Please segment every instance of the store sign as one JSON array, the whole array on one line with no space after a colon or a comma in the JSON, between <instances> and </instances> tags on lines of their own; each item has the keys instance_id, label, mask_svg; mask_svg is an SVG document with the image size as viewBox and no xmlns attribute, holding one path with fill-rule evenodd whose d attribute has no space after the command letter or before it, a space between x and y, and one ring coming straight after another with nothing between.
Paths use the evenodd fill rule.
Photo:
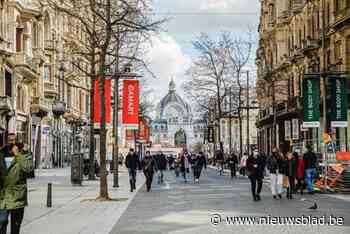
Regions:
<instances>
[{"instance_id":1,"label":"store sign","mask_svg":"<svg viewBox=\"0 0 350 234\"><path fill-rule=\"evenodd\" d=\"M294 140L298 140L299 138L299 119L292 119L292 139Z\"/></svg>"},{"instance_id":2,"label":"store sign","mask_svg":"<svg viewBox=\"0 0 350 234\"><path fill-rule=\"evenodd\" d=\"M130 129L138 129L139 125L139 81L137 80L124 80L123 83L123 109L122 122L125 128Z\"/></svg>"},{"instance_id":3,"label":"store sign","mask_svg":"<svg viewBox=\"0 0 350 234\"><path fill-rule=\"evenodd\" d=\"M285 140L288 141L291 139L291 122L289 120L285 120L287 121L284 121L285 133Z\"/></svg>"},{"instance_id":4,"label":"store sign","mask_svg":"<svg viewBox=\"0 0 350 234\"><path fill-rule=\"evenodd\" d=\"M303 84L303 102L304 118L303 127L306 128L316 128L320 127L320 78L317 74L313 76L305 76Z\"/></svg>"},{"instance_id":5,"label":"store sign","mask_svg":"<svg viewBox=\"0 0 350 234\"><path fill-rule=\"evenodd\" d=\"M332 101L331 110L331 127L335 128L337 127L342 128L346 128L348 123L347 122L347 85L346 80L345 78L337 77L330 77L329 82L330 80L331 92L331 103Z\"/></svg>"},{"instance_id":6,"label":"store sign","mask_svg":"<svg viewBox=\"0 0 350 234\"><path fill-rule=\"evenodd\" d=\"M93 122L99 124L101 123L101 102L99 86L99 81L97 78L94 83L94 111ZM105 80L104 88L105 90L105 121L106 123L110 123L111 117L111 80Z\"/></svg>"}]
</instances>

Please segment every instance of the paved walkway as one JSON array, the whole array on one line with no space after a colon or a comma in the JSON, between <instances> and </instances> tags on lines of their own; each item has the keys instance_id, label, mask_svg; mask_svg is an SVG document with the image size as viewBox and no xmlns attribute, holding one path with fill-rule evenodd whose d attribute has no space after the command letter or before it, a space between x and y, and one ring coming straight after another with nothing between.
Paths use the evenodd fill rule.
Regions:
<instances>
[{"instance_id":1,"label":"paved walkway","mask_svg":"<svg viewBox=\"0 0 350 234\"><path fill-rule=\"evenodd\" d=\"M112 188L112 175L109 176L109 194L111 198L128 198L128 201L116 202L81 202L85 199L96 198L99 194L99 181L84 181L82 186L72 186L70 183L70 168L66 169L58 169L40 170L36 172L36 178L28 181L29 193L29 205L25 211L25 216L21 233L26 234L104 234L109 233L115 223L117 222L121 215L126 209L136 194L136 192L130 193L127 171L122 167L120 174L120 188L116 189ZM47 185L48 181L53 183L53 208L46 208ZM144 184L144 175L137 177L137 190Z\"/></svg>"},{"instance_id":2,"label":"paved walkway","mask_svg":"<svg viewBox=\"0 0 350 234\"><path fill-rule=\"evenodd\" d=\"M153 190L149 193L141 189L129 207L116 224L110 234L178 234L183 233L196 234L219 233L279 233L322 233L329 234L333 233L340 234L350 233L350 202L325 195L306 195L302 197L296 194L294 200L287 200L284 196L283 200L274 200L270 194L268 186L264 186L262 194L262 202L253 202L250 193L250 185L247 178L240 177L232 180L227 176L219 176L216 170L209 169L203 173L200 184L184 183L181 178L175 178L173 173L167 173L165 184L161 185L154 184ZM309 216L318 217L331 215L345 219L344 226L310 225L247 225L232 225L222 222L215 226L210 223L213 214L219 214L224 221L226 217L293 217ZM320 208L314 211L308 209L316 200ZM217 218L212 221L221 221Z\"/></svg>"}]
</instances>

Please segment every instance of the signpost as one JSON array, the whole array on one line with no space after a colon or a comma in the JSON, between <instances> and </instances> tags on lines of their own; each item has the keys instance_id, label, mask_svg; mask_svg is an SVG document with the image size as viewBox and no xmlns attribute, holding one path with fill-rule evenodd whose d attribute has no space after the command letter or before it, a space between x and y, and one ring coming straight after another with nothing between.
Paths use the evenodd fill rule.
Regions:
<instances>
[{"instance_id":1,"label":"signpost","mask_svg":"<svg viewBox=\"0 0 350 234\"><path fill-rule=\"evenodd\" d=\"M320 79L319 75L307 75L309 76L305 76L303 84L303 100L304 114L304 118L303 127L306 128L319 128L320 126Z\"/></svg>"},{"instance_id":2,"label":"signpost","mask_svg":"<svg viewBox=\"0 0 350 234\"><path fill-rule=\"evenodd\" d=\"M331 127L334 128L346 128L348 123L347 120L347 88L346 79L338 76L336 77L332 76L334 77L330 77L329 81L331 85L332 104L331 107Z\"/></svg>"}]
</instances>

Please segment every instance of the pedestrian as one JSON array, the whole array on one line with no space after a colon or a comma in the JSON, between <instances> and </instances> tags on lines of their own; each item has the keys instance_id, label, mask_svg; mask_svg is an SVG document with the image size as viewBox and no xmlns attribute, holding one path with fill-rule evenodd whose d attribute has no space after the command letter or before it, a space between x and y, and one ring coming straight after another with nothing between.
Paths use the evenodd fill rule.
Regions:
<instances>
[{"instance_id":1,"label":"pedestrian","mask_svg":"<svg viewBox=\"0 0 350 234\"><path fill-rule=\"evenodd\" d=\"M246 175L246 162L248 158L248 157L247 153L244 153L244 154L240 161L240 174L244 176Z\"/></svg>"},{"instance_id":2,"label":"pedestrian","mask_svg":"<svg viewBox=\"0 0 350 234\"><path fill-rule=\"evenodd\" d=\"M139 158L137 154L134 151L134 149L130 148L125 160L125 165L128 170L129 176L130 187L130 191L133 192L133 190L136 190L136 177L137 169L140 168Z\"/></svg>"},{"instance_id":3,"label":"pedestrian","mask_svg":"<svg viewBox=\"0 0 350 234\"><path fill-rule=\"evenodd\" d=\"M147 191L148 193L151 189L152 181L153 181L154 169L154 160L151 155L149 151L147 151L143 160L142 161L142 166L143 172L145 176L146 180L146 185Z\"/></svg>"},{"instance_id":4,"label":"pedestrian","mask_svg":"<svg viewBox=\"0 0 350 234\"><path fill-rule=\"evenodd\" d=\"M300 190L300 194L303 195L303 191L305 187L305 169L303 156L302 154L298 155L295 151L293 154L296 159L297 157L297 163L296 176L297 182L296 189L296 193L299 189Z\"/></svg>"},{"instance_id":5,"label":"pedestrian","mask_svg":"<svg viewBox=\"0 0 350 234\"><path fill-rule=\"evenodd\" d=\"M250 178L251 186L251 190L254 202L255 201L260 201L261 199L260 195L262 188L264 174L265 164L264 158L259 156L258 152L255 152L248 157L246 167L247 165L247 173L249 180Z\"/></svg>"},{"instance_id":6,"label":"pedestrian","mask_svg":"<svg viewBox=\"0 0 350 234\"><path fill-rule=\"evenodd\" d=\"M181 158L180 153L177 158L175 160L175 173L176 177L179 177L181 169Z\"/></svg>"},{"instance_id":7,"label":"pedestrian","mask_svg":"<svg viewBox=\"0 0 350 234\"><path fill-rule=\"evenodd\" d=\"M192 167L193 177L194 183L196 183L198 178L199 178L198 174L199 166L199 156L198 158L197 154L192 154L190 161L191 169Z\"/></svg>"},{"instance_id":8,"label":"pedestrian","mask_svg":"<svg viewBox=\"0 0 350 234\"><path fill-rule=\"evenodd\" d=\"M219 172L220 176L223 175L224 167L224 152L223 154L222 150L217 150L216 152L215 159L218 165Z\"/></svg>"},{"instance_id":9,"label":"pedestrian","mask_svg":"<svg viewBox=\"0 0 350 234\"><path fill-rule=\"evenodd\" d=\"M307 182L307 189L309 194L314 194L313 183L316 172L317 158L315 154L312 150L312 149L311 145L307 145L307 152L305 153L303 158L304 160L305 173Z\"/></svg>"},{"instance_id":10,"label":"pedestrian","mask_svg":"<svg viewBox=\"0 0 350 234\"><path fill-rule=\"evenodd\" d=\"M236 177L236 167L238 163L238 161L237 156L233 153L232 153L227 160L228 167L230 168L231 175L231 179L233 179L233 177Z\"/></svg>"},{"instance_id":11,"label":"pedestrian","mask_svg":"<svg viewBox=\"0 0 350 234\"><path fill-rule=\"evenodd\" d=\"M180 161L181 163L181 167L180 169L184 179L184 182L187 183L187 179L186 174L189 170L189 166L187 150L184 150L181 155Z\"/></svg>"},{"instance_id":12,"label":"pedestrian","mask_svg":"<svg viewBox=\"0 0 350 234\"><path fill-rule=\"evenodd\" d=\"M0 217L0 234L7 234L8 216L10 216L11 220L11 234L19 234L21 225L23 220L24 212L25 207L28 205L27 194L27 178L33 166L33 163L30 156L20 153L17 145L13 144L8 147L2 150L0 160L0 170L2 171L0 180L1 185L0 190Z\"/></svg>"},{"instance_id":13,"label":"pedestrian","mask_svg":"<svg viewBox=\"0 0 350 234\"><path fill-rule=\"evenodd\" d=\"M270 173L270 181L271 191L274 199L277 199L277 194L281 200L282 196L283 174L283 160L281 155L277 148L278 147L273 147L272 152L267 162L267 166Z\"/></svg>"},{"instance_id":14,"label":"pedestrian","mask_svg":"<svg viewBox=\"0 0 350 234\"><path fill-rule=\"evenodd\" d=\"M288 185L287 192L287 199L293 199L292 195L295 189L295 182L297 167L297 160L295 156L290 152L288 152L287 155L287 163L286 174L288 177L289 187Z\"/></svg>"},{"instance_id":15,"label":"pedestrian","mask_svg":"<svg viewBox=\"0 0 350 234\"><path fill-rule=\"evenodd\" d=\"M164 171L166 170L167 164L167 160L165 156L162 152L160 152L157 159L158 171L158 184L163 184L164 180Z\"/></svg>"},{"instance_id":16,"label":"pedestrian","mask_svg":"<svg viewBox=\"0 0 350 234\"><path fill-rule=\"evenodd\" d=\"M197 179L197 183L199 183L199 179L201 175L201 173L203 169L203 168L207 169L207 161L206 157L203 152L199 152L199 156L198 169Z\"/></svg>"}]
</instances>

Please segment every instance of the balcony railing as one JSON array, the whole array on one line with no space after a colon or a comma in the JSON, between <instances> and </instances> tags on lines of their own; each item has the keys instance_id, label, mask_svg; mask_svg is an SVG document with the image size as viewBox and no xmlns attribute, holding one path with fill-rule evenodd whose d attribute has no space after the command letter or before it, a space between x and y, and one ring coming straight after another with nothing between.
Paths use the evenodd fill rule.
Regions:
<instances>
[{"instance_id":1,"label":"balcony railing","mask_svg":"<svg viewBox=\"0 0 350 234\"><path fill-rule=\"evenodd\" d=\"M47 99L40 97L33 97L32 102L32 113L48 113L50 110L50 103Z\"/></svg>"},{"instance_id":2,"label":"balcony railing","mask_svg":"<svg viewBox=\"0 0 350 234\"><path fill-rule=\"evenodd\" d=\"M38 69L38 65L37 64L33 62L33 58L26 54L22 52L17 52L16 55L16 65L18 66L22 66L26 67L32 71L32 72L37 73Z\"/></svg>"},{"instance_id":3,"label":"balcony railing","mask_svg":"<svg viewBox=\"0 0 350 234\"><path fill-rule=\"evenodd\" d=\"M13 109L12 106L11 102L11 98L7 96L0 96L0 111L9 111Z\"/></svg>"}]
</instances>

